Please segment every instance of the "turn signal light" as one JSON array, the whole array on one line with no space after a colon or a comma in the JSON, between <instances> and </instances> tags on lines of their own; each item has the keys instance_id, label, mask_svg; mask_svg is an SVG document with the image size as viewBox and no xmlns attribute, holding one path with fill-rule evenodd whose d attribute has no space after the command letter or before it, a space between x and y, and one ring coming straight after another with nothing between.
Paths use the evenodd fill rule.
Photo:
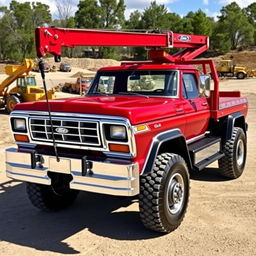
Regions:
<instances>
[{"instance_id":1,"label":"turn signal light","mask_svg":"<svg viewBox=\"0 0 256 256\"><path fill-rule=\"evenodd\" d=\"M29 139L27 135L14 134L14 137L16 141L25 142L29 142Z\"/></svg>"},{"instance_id":2,"label":"turn signal light","mask_svg":"<svg viewBox=\"0 0 256 256\"><path fill-rule=\"evenodd\" d=\"M130 153L129 147L128 145L116 144L111 143L110 145L109 143L109 149L110 151L119 152L126 153Z\"/></svg>"}]
</instances>

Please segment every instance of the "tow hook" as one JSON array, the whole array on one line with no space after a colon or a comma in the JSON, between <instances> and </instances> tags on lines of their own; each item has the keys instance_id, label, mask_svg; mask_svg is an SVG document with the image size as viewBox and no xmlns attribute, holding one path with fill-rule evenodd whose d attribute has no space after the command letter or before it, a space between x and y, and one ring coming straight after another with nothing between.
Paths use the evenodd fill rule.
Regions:
<instances>
[{"instance_id":1,"label":"tow hook","mask_svg":"<svg viewBox=\"0 0 256 256\"><path fill-rule=\"evenodd\" d=\"M44 159L42 155L36 154L36 151L32 151L31 154L31 169L35 169L37 165L38 162L39 167L42 168L43 168L43 165L45 161L44 160Z\"/></svg>"},{"instance_id":2,"label":"tow hook","mask_svg":"<svg viewBox=\"0 0 256 256\"><path fill-rule=\"evenodd\" d=\"M91 175L93 174L92 169L92 162L88 160L87 161L87 156L83 156L85 157L82 157L82 176L86 176L87 174L87 173Z\"/></svg>"}]
</instances>

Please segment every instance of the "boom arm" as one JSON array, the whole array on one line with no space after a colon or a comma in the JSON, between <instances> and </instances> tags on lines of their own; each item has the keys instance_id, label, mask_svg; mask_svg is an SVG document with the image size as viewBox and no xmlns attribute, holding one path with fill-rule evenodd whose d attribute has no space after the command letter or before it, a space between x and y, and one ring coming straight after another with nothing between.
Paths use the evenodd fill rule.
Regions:
<instances>
[{"instance_id":1,"label":"boom arm","mask_svg":"<svg viewBox=\"0 0 256 256\"><path fill-rule=\"evenodd\" d=\"M149 48L149 55L153 62L161 63L192 64L201 64L203 67L203 73L206 74L207 70L206 66L209 66L214 83L214 89L211 93L211 111L214 118L217 116L219 105L219 80L213 60L193 60L199 55L209 48L209 37L205 36L181 34L172 32L158 33L146 33L124 32L97 30L67 29L63 28L37 28L35 32L37 56L40 58L49 53L53 54L56 60L60 60L61 52L61 47L90 46L120 46L143 47ZM182 48L184 49L172 55L165 51L166 48Z\"/></svg>"},{"instance_id":2,"label":"boom arm","mask_svg":"<svg viewBox=\"0 0 256 256\"><path fill-rule=\"evenodd\" d=\"M57 57L61 55L61 50L62 46L70 47L81 46L118 46L145 47L150 48L150 56L152 60L159 62L171 62L191 60L208 49L209 44L208 43L209 40L207 36L189 35L175 33L171 32L159 33L145 33L125 32L98 30L66 29L61 28L36 28L35 34L36 36L36 44L37 56L40 58L49 52ZM186 49L174 55L167 54L164 50L164 48L186 48Z\"/></svg>"}]
</instances>

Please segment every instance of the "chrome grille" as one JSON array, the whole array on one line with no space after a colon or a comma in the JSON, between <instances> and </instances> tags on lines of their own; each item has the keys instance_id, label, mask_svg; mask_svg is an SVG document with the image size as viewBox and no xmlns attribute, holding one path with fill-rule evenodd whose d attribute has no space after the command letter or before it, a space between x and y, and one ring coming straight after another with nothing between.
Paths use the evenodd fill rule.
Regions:
<instances>
[{"instance_id":1,"label":"chrome grille","mask_svg":"<svg viewBox=\"0 0 256 256\"><path fill-rule=\"evenodd\" d=\"M99 133L99 123L96 121L80 119L70 118L59 118L53 117L52 119L55 141L61 143L68 144L72 144L86 146L100 146L101 144ZM50 121L48 117L31 117L29 121L30 130L32 139L37 141L52 142L52 133L51 128Z\"/></svg>"}]
</instances>

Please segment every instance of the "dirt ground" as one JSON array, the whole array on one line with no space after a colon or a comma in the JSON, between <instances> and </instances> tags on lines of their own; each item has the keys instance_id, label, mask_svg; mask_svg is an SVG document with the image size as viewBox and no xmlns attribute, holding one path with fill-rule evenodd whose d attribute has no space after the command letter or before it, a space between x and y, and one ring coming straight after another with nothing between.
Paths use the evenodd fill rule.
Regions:
<instances>
[{"instance_id":1,"label":"dirt ground","mask_svg":"<svg viewBox=\"0 0 256 256\"><path fill-rule=\"evenodd\" d=\"M179 228L171 234L163 235L146 230L140 222L138 211L138 199L124 199L108 196L82 192L73 206L67 210L55 213L44 213L39 211L31 205L26 195L25 185L20 182L11 180L5 177L4 152L5 147L13 146L13 141L8 126L8 116L1 110L0 115L0 255L70 255L118 255L135 256L152 255L156 256L163 255L238 255L249 256L256 255L256 148L255 144L256 138L256 79L247 79L243 81L234 79L221 82L221 90L240 90L249 98L249 111L247 120L249 125L248 138L248 155L246 167L243 176L236 180L225 180L217 173L216 164L191 177L191 190L189 206L183 222Z\"/></svg>"}]
</instances>

